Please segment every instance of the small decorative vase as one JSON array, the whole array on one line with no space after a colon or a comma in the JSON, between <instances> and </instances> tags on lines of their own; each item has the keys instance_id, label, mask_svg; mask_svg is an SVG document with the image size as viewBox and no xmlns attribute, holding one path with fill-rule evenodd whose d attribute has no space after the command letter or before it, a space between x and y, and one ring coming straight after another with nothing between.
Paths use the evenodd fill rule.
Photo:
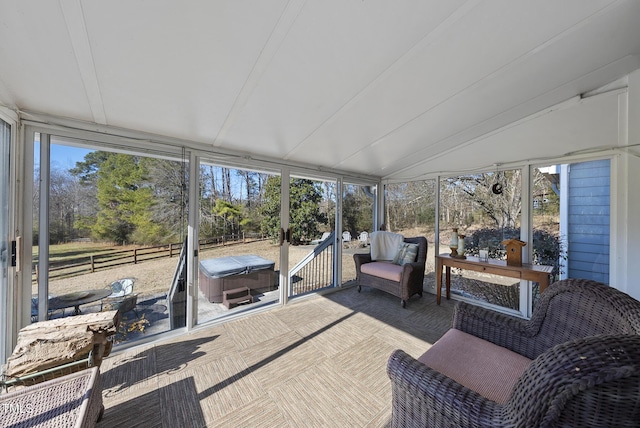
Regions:
<instances>
[{"instance_id":1,"label":"small decorative vase","mask_svg":"<svg viewBox=\"0 0 640 428\"><path fill-rule=\"evenodd\" d=\"M464 255L465 246L465 242L464 241L465 235L459 235L458 238L458 252L460 255Z\"/></svg>"},{"instance_id":2,"label":"small decorative vase","mask_svg":"<svg viewBox=\"0 0 640 428\"><path fill-rule=\"evenodd\" d=\"M453 228L453 230L449 247L451 250L450 256L453 257L457 257L458 253L457 251L458 247L458 240L459 242L458 235L458 230L457 228Z\"/></svg>"}]
</instances>

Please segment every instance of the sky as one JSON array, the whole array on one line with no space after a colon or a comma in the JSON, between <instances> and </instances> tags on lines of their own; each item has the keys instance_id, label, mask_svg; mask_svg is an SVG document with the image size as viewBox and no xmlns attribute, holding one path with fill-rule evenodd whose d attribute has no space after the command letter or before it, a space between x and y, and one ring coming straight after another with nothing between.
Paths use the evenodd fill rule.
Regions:
<instances>
[{"instance_id":1,"label":"sky","mask_svg":"<svg viewBox=\"0 0 640 428\"><path fill-rule=\"evenodd\" d=\"M52 171L56 170L67 171L76 166L76 162L83 161L86 154L98 150L96 149L89 149L52 143L50 155ZM244 182L233 171L231 175L232 182L231 184L233 193L240 197L244 196ZM34 146L34 165L37 171L40 164L40 145L37 139Z\"/></svg>"},{"instance_id":2,"label":"sky","mask_svg":"<svg viewBox=\"0 0 640 428\"><path fill-rule=\"evenodd\" d=\"M95 150L92 150L56 144L51 144L51 153L50 153L52 169L68 170L76 166L76 162L83 161L86 154ZM34 162L37 168L40 163L39 142L36 142L34 149Z\"/></svg>"},{"instance_id":3,"label":"sky","mask_svg":"<svg viewBox=\"0 0 640 428\"><path fill-rule=\"evenodd\" d=\"M52 166L62 169L67 170L76 166L76 162L84 160L85 155L94 150L83 149L69 146L55 145L55 144L51 146L51 160Z\"/></svg>"}]
</instances>

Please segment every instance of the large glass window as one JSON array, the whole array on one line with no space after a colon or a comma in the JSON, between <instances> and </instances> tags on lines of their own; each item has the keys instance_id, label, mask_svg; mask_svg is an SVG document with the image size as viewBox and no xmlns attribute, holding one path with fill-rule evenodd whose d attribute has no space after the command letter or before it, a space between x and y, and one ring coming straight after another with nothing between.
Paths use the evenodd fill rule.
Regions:
<instances>
[{"instance_id":1,"label":"large glass window","mask_svg":"<svg viewBox=\"0 0 640 428\"><path fill-rule=\"evenodd\" d=\"M423 180L406 183L389 184L385 186L385 206L386 230L396 232L408 237L424 236L428 240L425 279L425 289L435 289L434 263L435 243L436 180Z\"/></svg>"},{"instance_id":2,"label":"large glass window","mask_svg":"<svg viewBox=\"0 0 640 428\"><path fill-rule=\"evenodd\" d=\"M185 325L185 299L183 273L179 272L183 260L179 257L186 238L188 190L186 176L186 162L178 156L162 158L128 152L97 150L98 144L92 147L85 141L80 144L70 139L50 136L49 163L40 162L40 139L36 137L34 191L32 321L114 309L121 310L122 323L116 336L116 342L133 340ZM47 298L48 314L41 314L40 298L43 294ZM176 289L182 288L182 299L175 308ZM46 180L48 186L41 194L40 180Z\"/></svg>"},{"instance_id":3,"label":"large glass window","mask_svg":"<svg viewBox=\"0 0 640 428\"><path fill-rule=\"evenodd\" d=\"M374 205L376 200L376 196L372 186L364 186L352 184L343 184L342 212L342 232L339 237L342 244L342 284L356 280L356 274L353 254L358 253L369 253L369 234L375 230L374 220Z\"/></svg>"},{"instance_id":4,"label":"large glass window","mask_svg":"<svg viewBox=\"0 0 640 428\"><path fill-rule=\"evenodd\" d=\"M532 169L532 199L533 250L531 259L534 264L553 266L551 283L566 275L566 241L560 229L561 218L560 214L561 198L561 171L563 167L559 165ZM533 306L539 297L540 292L538 284L533 284L532 291Z\"/></svg>"},{"instance_id":5,"label":"large glass window","mask_svg":"<svg viewBox=\"0 0 640 428\"><path fill-rule=\"evenodd\" d=\"M449 244L454 228L465 243L465 254L478 255L480 249L488 249L489 257L495 259L505 259L503 240L520 238L522 202L521 194L522 178L520 169L477 174L463 175L441 179L440 184L440 244L439 253L450 253ZM454 269L452 273L451 286L451 293L467 299L499 306L520 312L521 298L526 297L526 290L521 290L520 282L511 278L464 270Z\"/></svg>"}]
</instances>

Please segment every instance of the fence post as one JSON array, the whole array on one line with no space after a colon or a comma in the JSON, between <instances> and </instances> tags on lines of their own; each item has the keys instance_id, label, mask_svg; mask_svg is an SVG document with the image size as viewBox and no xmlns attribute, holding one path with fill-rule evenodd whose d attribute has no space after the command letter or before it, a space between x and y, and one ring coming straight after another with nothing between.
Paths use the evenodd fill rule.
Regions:
<instances>
[{"instance_id":1,"label":"fence post","mask_svg":"<svg viewBox=\"0 0 640 428\"><path fill-rule=\"evenodd\" d=\"M94 255L90 255L90 269L91 273L94 273L95 271L94 259Z\"/></svg>"},{"instance_id":2,"label":"fence post","mask_svg":"<svg viewBox=\"0 0 640 428\"><path fill-rule=\"evenodd\" d=\"M173 254L173 245L171 242L169 245L169 258L171 258Z\"/></svg>"},{"instance_id":3,"label":"fence post","mask_svg":"<svg viewBox=\"0 0 640 428\"><path fill-rule=\"evenodd\" d=\"M137 248L134 248L133 252L134 260L134 264L137 264Z\"/></svg>"}]
</instances>

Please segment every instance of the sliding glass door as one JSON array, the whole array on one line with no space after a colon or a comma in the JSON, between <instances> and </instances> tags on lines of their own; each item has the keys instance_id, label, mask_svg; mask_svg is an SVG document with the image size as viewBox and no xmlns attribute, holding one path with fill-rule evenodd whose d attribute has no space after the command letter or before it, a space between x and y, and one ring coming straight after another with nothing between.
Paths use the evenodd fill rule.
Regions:
<instances>
[{"instance_id":1,"label":"sliding glass door","mask_svg":"<svg viewBox=\"0 0 640 428\"><path fill-rule=\"evenodd\" d=\"M336 239L336 214L337 182L328 180L297 176L292 176L289 182L289 243L288 248L289 270L289 281L288 298L316 292L322 289L335 286L334 278L335 258L339 250L335 247Z\"/></svg>"},{"instance_id":2,"label":"sliding glass door","mask_svg":"<svg viewBox=\"0 0 640 428\"><path fill-rule=\"evenodd\" d=\"M194 268L198 286L196 296L197 323L202 324L280 302L281 255L280 232L280 193L281 177L278 172L268 172L222 166L203 158L200 163L198 173L198 263Z\"/></svg>"}]
</instances>

